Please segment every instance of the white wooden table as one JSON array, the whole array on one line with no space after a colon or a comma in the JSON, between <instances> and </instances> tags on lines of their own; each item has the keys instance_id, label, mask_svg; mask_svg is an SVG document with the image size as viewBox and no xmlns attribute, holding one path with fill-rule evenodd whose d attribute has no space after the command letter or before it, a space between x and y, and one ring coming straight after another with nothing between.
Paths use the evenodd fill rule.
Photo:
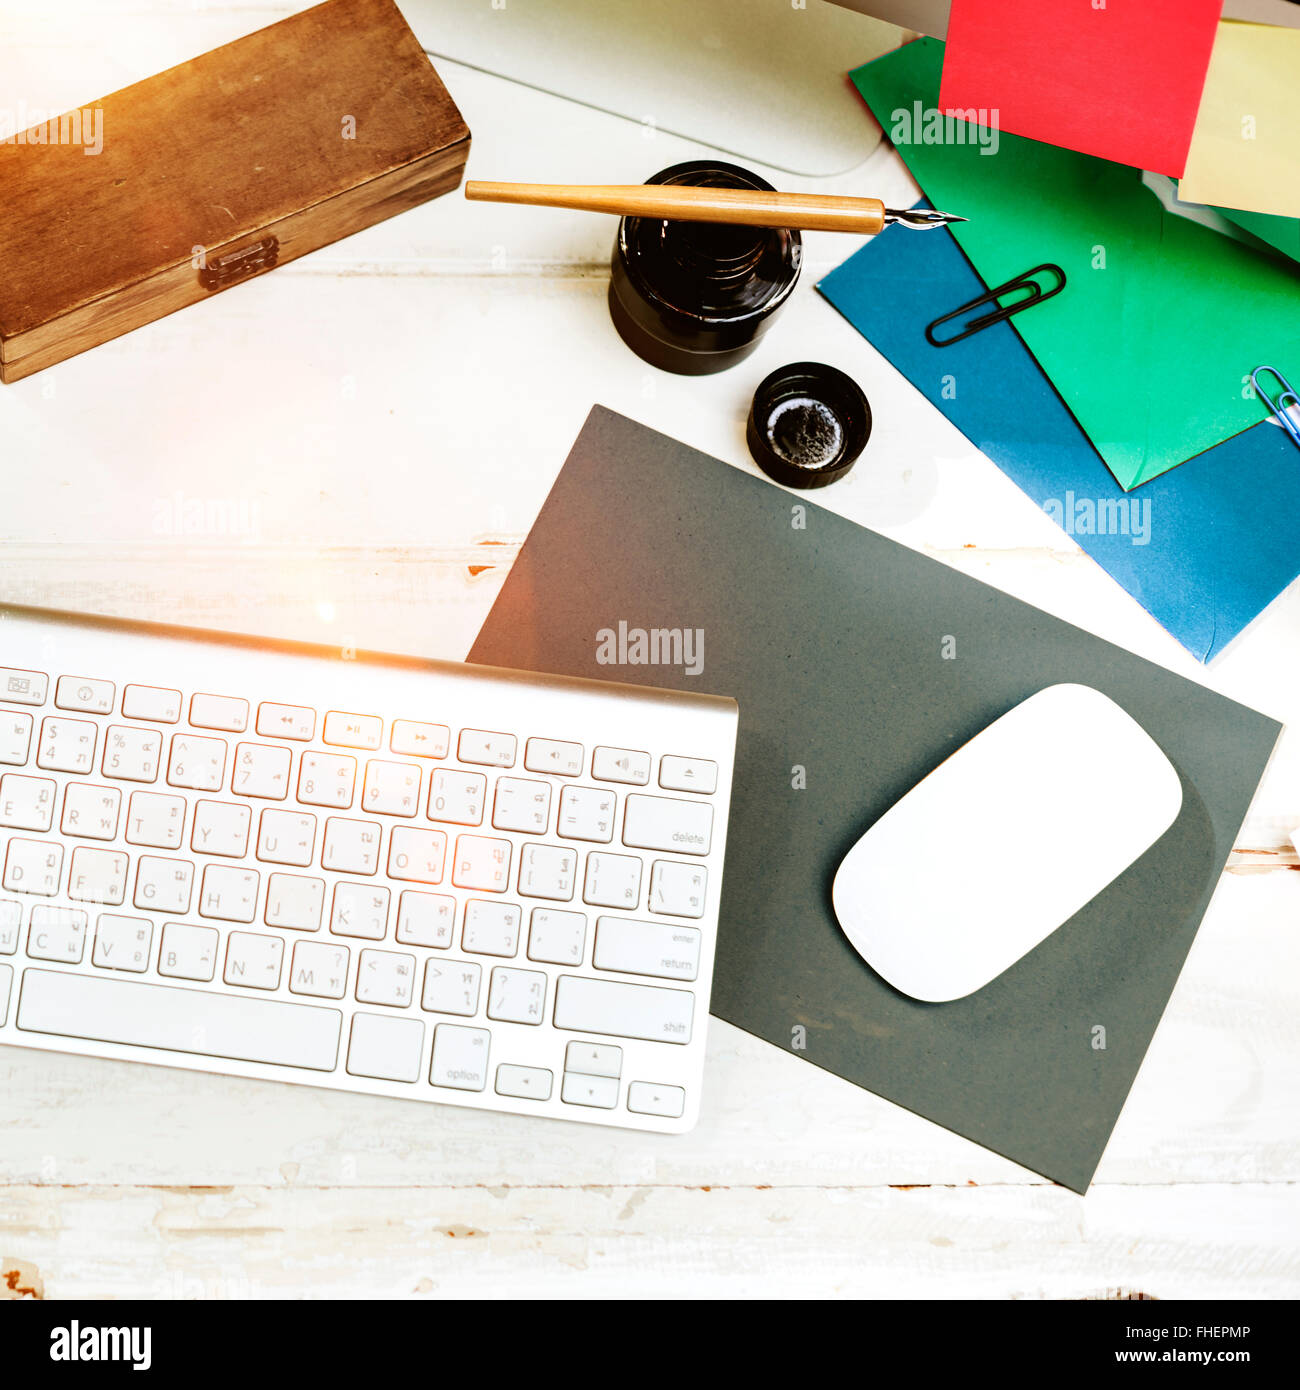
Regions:
<instances>
[{"instance_id":1,"label":"white wooden table","mask_svg":"<svg viewBox=\"0 0 1300 1390\"><path fill-rule=\"evenodd\" d=\"M703 1121L689 1137L660 1138L23 1051L0 1050L0 1293L124 1297L547 1295L1295 1296L1300 1293L1300 863L1286 836L1300 821L1300 734L1285 735L1088 1198L1083 1199L723 1023L712 1024ZM809 235L806 275L783 320L750 363L711 379L680 379L651 371L619 343L604 308L611 219L470 204L455 194L0 392L0 600L463 658L591 404L598 401L749 469L742 424L754 384L776 364L812 356L843 366L866 387L877 421L868 455L818 502L1283 719L1300 720L1300 586L1296 586L1206 673L816 295L814 281L855 248L849 239ZM66 109L270 22L293 7L203 0L100 0L36 7L9 0L0 9L0 103ZM467 69L439 65L475 136L470 171L483 178L626 182L707 150ZM851 177L818 186L907 200L912 185L885 149Z\"/></svg>"}]
</instances>

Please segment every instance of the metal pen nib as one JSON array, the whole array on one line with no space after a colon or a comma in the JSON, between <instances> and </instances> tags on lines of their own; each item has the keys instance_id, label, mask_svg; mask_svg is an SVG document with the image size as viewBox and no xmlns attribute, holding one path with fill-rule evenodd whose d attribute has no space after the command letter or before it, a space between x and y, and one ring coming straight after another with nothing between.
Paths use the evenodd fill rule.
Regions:
<instances>
[{"instance_id":1,"label":"metal pen nib","mask_svg":"<svg viewBox=\"0 0 1300 1390\"><path fill-rule=\"evenodd\" d=\"M914 209L896 210L886 208L884 219L886 225L893 223L915 230L927 230L969 220L968 218L931 209Z\"/></svg>"}]
</instances>

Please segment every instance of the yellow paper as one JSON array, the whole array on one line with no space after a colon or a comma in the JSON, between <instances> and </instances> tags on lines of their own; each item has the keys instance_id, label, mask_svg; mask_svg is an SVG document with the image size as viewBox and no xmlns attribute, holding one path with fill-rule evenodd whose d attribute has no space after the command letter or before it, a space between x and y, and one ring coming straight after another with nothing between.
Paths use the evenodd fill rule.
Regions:
<instances>
[{"instance_id":1,"label":"yellow paper","mask_svg":"<svg viewBox=\"0 0 1300 1390\"><path fill-rule=\"evenodd\" d=\"M1300 218L1300 29L1222 21L1217 33L1195 129L1179 193L1180 200L1263 213Z\"/></svg>"}]
</instances>

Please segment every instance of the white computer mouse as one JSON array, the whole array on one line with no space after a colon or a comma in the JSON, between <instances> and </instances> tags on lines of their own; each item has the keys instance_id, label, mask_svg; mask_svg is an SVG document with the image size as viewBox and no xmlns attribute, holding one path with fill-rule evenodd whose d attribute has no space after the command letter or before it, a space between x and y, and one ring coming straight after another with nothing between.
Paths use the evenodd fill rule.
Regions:
<instances>
[{"instance_id":1,"label":"white computer mouse","mask_svg":"<svg viewBox=\"0 0 1300 1390\"><path fill-rule=\"evenodd\" d=\"M834 878L832 896L836 917L853 946L871 968L902 993L925 1002L950 1002L972 994L1007 970L1073 916L1149 848L1174 823L1182 804L1181 780L1167 757L1140 725L1104 693L1080 684L1057 684L1028 697L956 751L881 817L845 856Z\"/></svg>"}]
</instances>

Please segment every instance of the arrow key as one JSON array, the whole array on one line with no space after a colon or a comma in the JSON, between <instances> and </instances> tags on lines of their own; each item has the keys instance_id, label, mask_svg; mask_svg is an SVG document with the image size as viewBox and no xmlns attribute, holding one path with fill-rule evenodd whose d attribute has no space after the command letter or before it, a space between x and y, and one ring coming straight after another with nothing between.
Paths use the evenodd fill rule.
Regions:
<instances>
[{"instance_id":1,"label":"arrow key","mask_svg":"<svg viewBox=\"0 0 1300 1390\"><path fill-rule=\"evenodd\" d=\"M621 1075L622 1047L605 1044L592 1044L573 1040L566 1047L565 1072L608 1078L617 1078Z\"/></svg>"},{"instance_id":2,"label":"arrow key","mask_svg":"<svg viewBox=\"0 0 1300 1390\"><path fill-rule=\"evenodd\" d=\"M563 1079L562 1099L565 1103L587 1107L613 1109L617 1104L620 1083L617 1078L609 1078L566 1072Z\"/></svg>"},{"instance_id":3,"label":"arrow key","mask_svg":"<svg viewBox=\"0 0 1300 1390\"><path fill-rule=\"evenodd\" d=\"M630 1112L670 1118L681 1118L685 1107L685 1091L681 1087L634 1080L628 1088L627 1108Z\"/></svg>"},{"instance_id":4,"label":"arrow key","mask_svg":"<svg viewBox=\"0 0 1300 1390\"><path fill-rule=\"evenodd\" d=\"M552 1092L553 1074L549 1069L502 1063L497 1067L495 1089L498 1095L541 1101L549 1100Z\"/></svg>"}]
</instances>

